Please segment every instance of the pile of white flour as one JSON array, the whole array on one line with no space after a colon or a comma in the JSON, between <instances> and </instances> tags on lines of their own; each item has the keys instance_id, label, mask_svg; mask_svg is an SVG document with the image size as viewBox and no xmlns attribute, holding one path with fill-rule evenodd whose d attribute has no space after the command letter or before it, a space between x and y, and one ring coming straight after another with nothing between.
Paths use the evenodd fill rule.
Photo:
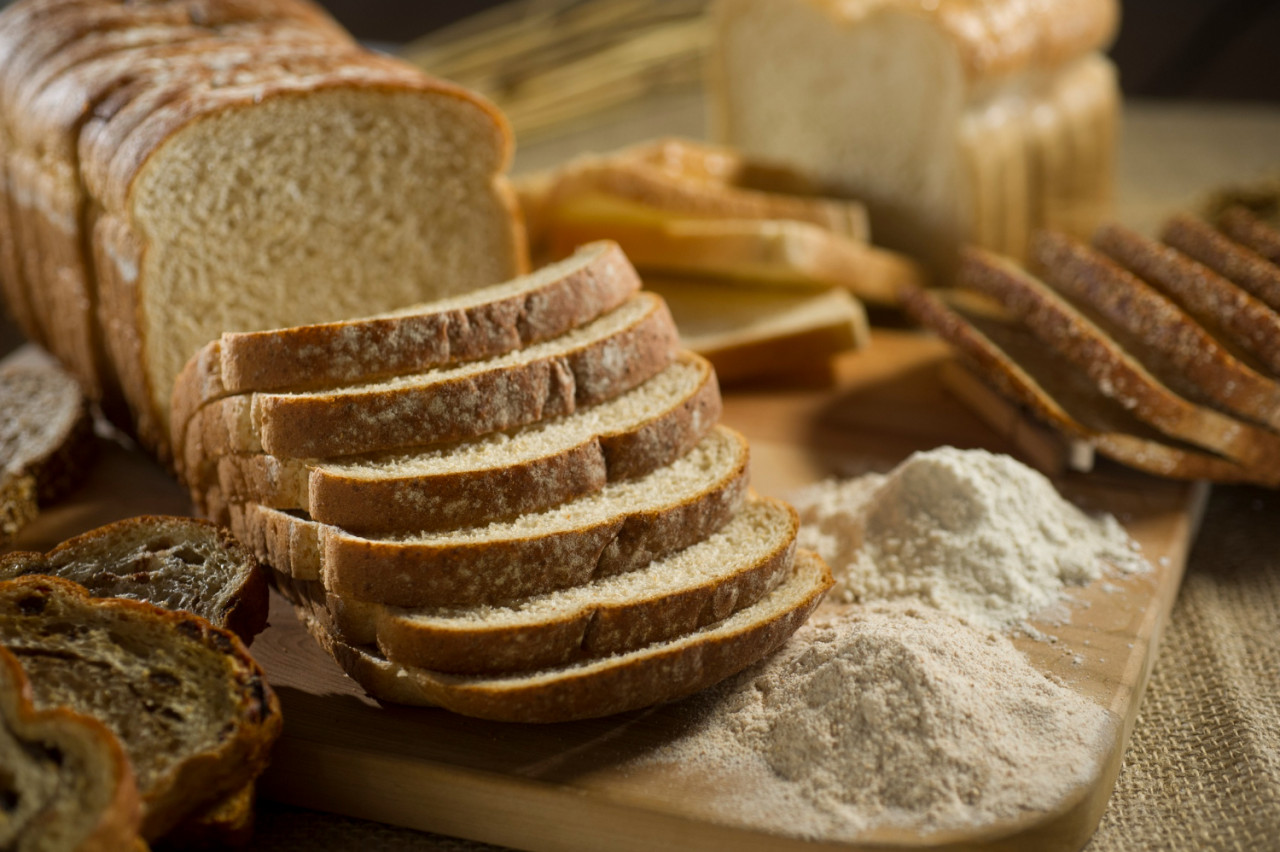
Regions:
<instances>
[{"instance_id":1,"label":"pile of white flour","mask_svg":"<svg viewBox=\"0 0 1280 852\"><path fill-rule=\"evenodd\" d=\"M791 496L803 522L799 545L815 550L830 564L837 581L832 598L848 603L911 597L990 629L1007 629L1060 603L1066 585L1083 585L1101 577L1108 564L1125 573L1150 568L1114 517L1091 518L1060 496L1048 478L1005 455L946 447L913 455L887 475L872 474L855 479L820 483Z\"/></svg>"}]
</instances>

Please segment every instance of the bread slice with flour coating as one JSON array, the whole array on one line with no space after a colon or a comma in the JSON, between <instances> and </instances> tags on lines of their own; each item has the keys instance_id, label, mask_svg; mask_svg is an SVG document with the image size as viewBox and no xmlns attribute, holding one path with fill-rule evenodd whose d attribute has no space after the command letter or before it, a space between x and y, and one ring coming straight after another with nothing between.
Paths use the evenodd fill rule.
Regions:
<instances>
[{"instance_id":1,"label":"bread slice with flour coating","mask_svg":"<svg viewBox=\"0 0 1280 852\"><path fill-rule=\"evenodd\" d=\"M218 460L218 482L225 500L306 511L313 520L362 534L444 530L472 526L542 510L603 487L605 483L644 475L676 459L692 448L719 419L721 403L714 371L704 359L686 352L675 363L640 386L613 399L560 418L543 421L515 431L418 451L328 460L298 460L262 454L229 454Z\"/></svg>"},{"instance_id":2,"label":"bread slice with flour coating","mask_svg":"<svg viewBox=\"0 0 1280 852\"><path fill-rule=\"evenodd\" d=\"M776 500L750 500L723 528L689 547L630 572L496 606L407 609L377 605L326 593L321 585L279 577L281 587L295 599L310 598L327 612L326 626L335 637L351 644L377 645L384 657L399 664L455 673L496 673L537 669L624 652L686 633L723 619L765 595L791 567L799 521L791 507Z\"/></svg>"},{"instance_id":3,"label":"bread slice with flour coating","mask_svg":"<svg viewBox=\"0 0 1280 852\"><path fill-rule=\"evenodd\" d=\"M189 425L185 451L188 481L198 483L201 468L227 452L267 452L281 457L319 458L395 449L473 437L566 414L625 392L661 371L675 358L679 339L667 307L653 294L639 293L615 310L566 334L493 359L398 376L378 382L312 392L243 394L218 400L203 407Z\"/></svg>"},{"instance_id":4,"label":"bread slice with flour coating","mask_svg":"<svg viewBox=\"0 0 1280 852\"><path fill-rule=\"evenodd\" d=\"M294 391L350 384L447 365L495 357L565 333L618 307L641 287L639 277L616 244L599 242L584 246L571 257L515 279L458 296L374 316L323 324L250 332L226 332L203 348L184 368L175 383L170 418L174 447L181 449L189 419L203 404L230 395L255 391Z\"/></svg>"},{"instance_id":5,"label":"bread slice with flour coating","mask_svg":"<svg viewBox=\"0 0 1280 852\"><path fill-rule=\"evenodd\" d=\"M644 477L607 484L601 491L540 512L486 525L431 534L384 537L363 537L286 512L248 504L230 506L232 530L277 571L301 580L321 580L328 591L357 600L407 607L498 604L632 570L702 540L724 526L740 507L747 489L748 447L742 435L718 425L689 453Z\"/></svg>"},{"instance_id":6,"label":"bread slice with flour coating","mask_svg":"<svg viewBox=\"0 0 1280 852\"><path fill-rule=\"evenodd\" d=\"M371 648L354 646L334 638L305 606L296 609L311 633L352 678L379 700L404 704L442 707L457 713L491 720L530 723L550 723L605 716L682 698L734 674L774 651L804 623L833 583L829 569L815 553L801 550L780 584L754 604L694 632L625 653L555 668L511 675L452 675L391 663Z\"/></svg>"}]
</instances>

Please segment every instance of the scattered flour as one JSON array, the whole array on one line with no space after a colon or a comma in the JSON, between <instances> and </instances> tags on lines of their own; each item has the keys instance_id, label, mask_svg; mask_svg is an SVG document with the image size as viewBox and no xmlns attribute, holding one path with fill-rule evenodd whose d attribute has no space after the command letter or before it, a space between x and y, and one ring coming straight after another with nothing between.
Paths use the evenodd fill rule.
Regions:
<instances>
[{"instance_id":1,"label":"scattered flour","mask_svg":"<svg viewBox=\"0 0 1280 852\"><path fill-rule=\"evenodd\" d=\"M847 840L880 826L908 827L926 832L982 825L1053 807L1095 775L1113 722L1106 710L1037 672L1006 637L978 629L919 603L898 602L861 607L805 626L777 655L686 705L694 718L690 732L643 759L647 763L696 764L729 782L709 806L728 820L809 838Z\"/></svg>"},{"instance_id":2,"label":"scattered flour","mask_svg":"<svg viewBox=\"0 0 1280 852\"><path fill-rule=\"evenodd\" d=\"M912 597L991 630L1007 629L1062 602L1064 586L1086 584L1102 576L1108 564L1125 573L1150 568L1114 516L1091 518L1060 496L1046 477L1005 455L946 447L913 455L888 475L870 474L852 480L823 482L791 496L803 519L799 545L816 550L832 568L837 581L833 597L846 603Z\"/></svg>"}]
</instances>

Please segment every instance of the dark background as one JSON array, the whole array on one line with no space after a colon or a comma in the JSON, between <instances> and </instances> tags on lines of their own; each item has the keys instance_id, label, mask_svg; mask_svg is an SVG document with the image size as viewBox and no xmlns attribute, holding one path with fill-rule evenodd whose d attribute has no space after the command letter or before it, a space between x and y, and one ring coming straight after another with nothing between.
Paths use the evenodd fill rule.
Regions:
<instances>
[{"instance_id":1,"label":"dark background","mask_svg":"<svg viewBox=\"0 0 1280 852\"><path fill-rule=\"evenodd\" d=\"M1280 0L1122 0L1123 15L1120 35L1110 52L1120 69L1123 91L1132 96L1280 102ZM335 16L360 39L394 44L406 41L474 13L499 4L498 0L440 0L434 3L417 0L321 0Z\"/></svg>"}]
</instances>

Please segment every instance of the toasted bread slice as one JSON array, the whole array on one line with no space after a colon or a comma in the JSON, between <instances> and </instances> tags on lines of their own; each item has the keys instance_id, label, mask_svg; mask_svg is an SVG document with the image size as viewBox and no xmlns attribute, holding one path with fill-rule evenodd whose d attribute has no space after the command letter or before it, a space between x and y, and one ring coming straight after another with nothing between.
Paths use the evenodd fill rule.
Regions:
<instances>
[{"instance_id":1,"label":"toasted bread slice","mask_svg":"<svg viewBox=\"0 0 1280 852\"><path fill-rule=\"evenodd\" d=\"M199 616L163 610L138 601L92 598L84 588L61 578L32 576L0 583L0 643L17 657L30 678L36 707L66 706L99 719L117 735L127 751L143 801L142 835L148 842L161 837L184 818L241 789L262 771L282 723L278 704L261 671L234 634L215 628Z\"/></svg>"},{"instance_id":2,"label":"toasted bread slice","mask_svg":"<svg viewBox=\"0 0 1280 852\"><path fill-rule=\"evenodd\" d=\"M687 352L663 372L617 398L518 430L420 451L325 461L279 458L265 454L232 454L220 458L217 478L225 499L279 508L304 510L315 520L362 534L431 531L473 526L542 510L601 488L607 482L643 475L674 460L692 448L719 419L721 404L715 374L706 360Z\"/></svg>"},{"instance_id":3,"label":"toasted bread slice","mask_svg":"<svg viewBox=\"0 0 1280 852\"><path fill-rule=\"evenodd\" d=\"M746 489L748 450L743 436L720 425L686 455L642 478L611 483L599 492L541 512L478 527L432 534L375 538L363 537L292 514L249 504L231 507L232 529L277 571L302 580L323 580L326 590L351 599L406 607L499 604L638 568L707 537L727 523L743 500Z\"/></svg>"},{"instance_id":4,"label":"toasted bread slice","mask_svg":"<svg viewBox=\"0 0 1280 852\"><path fill-rule=\"evenodd\" d=\"M462 676L397 665L386 660L372 648L353 646L334 638L308 608L298 607L299 615L310 632L352 678L377 699L394 703L437 706L465 715L508 722L550 723L606 716L681 698L729 677L776 650L808 618L832 584L830 570L815 553L800 550L785 580L760 600L725 619L679 637L614 656L524 674Z\"/></svg>"}]
</instances>

